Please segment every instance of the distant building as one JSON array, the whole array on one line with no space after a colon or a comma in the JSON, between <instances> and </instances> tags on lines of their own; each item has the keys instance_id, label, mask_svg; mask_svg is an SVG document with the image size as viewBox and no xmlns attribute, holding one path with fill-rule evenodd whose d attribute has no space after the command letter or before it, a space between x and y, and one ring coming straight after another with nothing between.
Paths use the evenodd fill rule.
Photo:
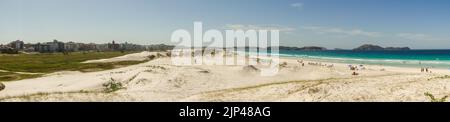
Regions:
<instances>
[{"instance_id":1,"label":"distant building","mask_svg":"<svg viewBox=\"0 0 450 122\"><path fill-rule=\"evenodd\" d=\"M120 49L120 45L115 43L114 39L112 42L112 44L110 43L108 43L108 47L109 49L114 51L115 50L119 50Z\"/></svg>"},{"instance_id":2,"label":"distant building","mask_svg":"<svg viewBox=\"0 0 450 122\"><path fill-rule=\"evenodd\" d=\"M159 45L150 45L146 47L148 49L146 50L155 51L162 51L171 50L175 47L174 46L162 44L157 44Z\"/></svg>"},{"instance_id":3,"label":"distant building","mask_svg":"<svg viewBox=\"0 0 450 122\"><path fill-rule=\"evenodd\" d=\"M109 49L109 44L96 44L96 50L99 51L111 51L111 49Z\"/></svg>"},{"instance_id":4,"label":"distant building","mask_svg":"<svg viewBox=\"0 0 450 122\"><path fill-rule=\"evenodd\" d=\"M122 50L134 50L136 47L135 48L133 44L130 44L126 42L122 44L120 46L121 51Z\"/></svg>"},{"instance_id":5,"label":"distant building","mask_svg":"<svg viewBox=\"0 0 450 122\"><path fill-rule=\"evenodd\" d=\"M0 45L0 51L4 53L18 53L19 51L32 52L48 53L61 52L65 52L88 51L135 51L148 50L149 48L158 49L160 50L167 47L164 45L157 45L152 47L134 44L126 42L124 43L120 43L120 44L113 40L111 43L101 44L90 43L86 43L66 42L68 43L61 42L57 40L54 40L50 42L31 44L30 43L24 44L24 42L20 40L16 40L6 45Z\"/></svg>"},{"instance_id":6,"label":"distant building","mask_svg":"<svg viewBox=\"0 0 450 122\"><path fill-rule=\"evenodd\" d=\"M69 43L65 43L64 46L64 51L73 52L79 51L80 44L79 43L71 42L67 42Z\"/></svg>"},{"instance_id":7,"label":"distant building","mask_svg":"<svg viewBox=\"0 0 450 122\"><path fill-rule=\"evenodd\" d=\"M34 52L35 50L35 44L33 44L27 43L29 44L24 44L24 49L22 49L26 52Z\"/></svg>"},{"instance_id":8,"label":"distant building","mask_svg":"<svg viewBox=\"0 0 450 122\"><path fill-rule=\"evenodd\" d=\"M34 48L36 52L40 52L43 53L47 52L51 52L50 45L46 44L36 43L38 44L34 45Z\"/></svg>"},{"instance_id":9,"label":"distant building","mask_svg":"<svg viewBox=\"0 0 450 122\"><path fill-rule=\"evenodd\" d=\"M9 44L10 47L17 50L23 50L24 48L24 42L20 40L15 40L17 41L14 41L10 43Z\"/></svg>"},{"instance_id":10,"label":"distant building","mask_svg":"<svg viewBox=\"0 0 450 122\"><path fill-rule=\"evenodd\" d=\"M34 48L36 52L47 53L57 52L61 52L65 51L65 47L63 42L59 42L58 40L53 40L53 42L40 43L36 44Z\"/></svg>"}]
</instances>

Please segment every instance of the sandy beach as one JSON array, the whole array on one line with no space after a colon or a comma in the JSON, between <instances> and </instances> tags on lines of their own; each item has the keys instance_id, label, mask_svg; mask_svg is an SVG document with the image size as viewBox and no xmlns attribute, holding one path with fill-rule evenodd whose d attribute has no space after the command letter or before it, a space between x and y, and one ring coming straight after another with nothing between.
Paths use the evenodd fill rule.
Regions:
<instances>
[{"instance_id":1,"label":"sandy beach","mask_svg":"<svg viewBox=\"0 0 450 122\"><path fill-rule=\"evenodd\" d=\"M166 101L170 102L187 101L192 101L196 102L205 101L219 102L224 101L291 101L326 102L355 101L359 102L374 101L393 101L406 102L410 101L429 102L430 98L423 94L428 92L439 98L450 95L450 78L445 75L450 75L450 71L443 69L431 69L432 73L421 72L419 68L413 68L382 66L373 65L345 64L325 62L317 62L309 60L293 58L281 58L280 62L287 62L285 66L280 68L279 74L272 76L261 76L257 71L249 70L244 66L230 65L197 65L177 66L172 64L170 57L161 56L153 60L140 64L104 71L81 73L83 72L66 71L49 74L39 78L8 82L4 82L6 88L0 92L0 101L38 101L42 102L51 101L126 101L134 102L143 101ZM114 58L90 61L84 63L101 62L108 62L132 60L143 60L150 55L156 55L156 53L148 52L143 52ZM108 83L120 83L121 87L110 92L105 92ZM352 71L348 65L359 66L358 70ZM354 71L357 75L352 75Z\"/></svg>"}]
</instances>

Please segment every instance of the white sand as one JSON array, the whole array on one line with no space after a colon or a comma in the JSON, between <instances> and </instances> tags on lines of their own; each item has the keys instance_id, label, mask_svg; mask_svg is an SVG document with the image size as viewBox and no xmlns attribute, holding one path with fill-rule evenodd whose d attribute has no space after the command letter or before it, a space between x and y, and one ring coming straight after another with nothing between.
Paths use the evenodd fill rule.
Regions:
<instances>
[{"instance_id":1,"label":"white sand","mask_svg":"<svg viewBox=\"0 0 450 122\"><path fill-rule=\"evenodd\" d=\"M325 66L314 66L306 64L303 68L294 58L283 58L280 62L288 62L287 67L281 69L277 75L268 77L260 76L258 72L244 71L242 66L208 66L204 65L184 66L173 66L170 58L165 57L140 64L111 70L87 73L75 72L59 72L39 78L10 82L5 82L6 89L0 92L0 101L427 101L431 100L423 94L428 91L439 98L450 94L450 78L435 78L450 74L449 70L433 70L433 73L421 73L420 69L380 66L365 66L366 70L357 71L360 76L352 76L347 64L327 63L322 61L322 64L334 64L333 69ZM102 92L104 88L103 84L112 80L122 83L125 88L111 93ZM116 58L96 61L107 62L114 61L133 60L137 57L142 57L150 51Z\"/></svg>"},{"instance_id":2,"label":"white sand","mask_svg":"<svg viewBox=\"0 0 450 122\"><path fill-rule=\"evenodd\" d=\"M149 58L148 57L148 56L153 55L157 56L155 55L158 53L162 53L160 52L152 52L144 51L140 53L138 53L130 54L118 57L111 58L107 59L91 60L83 62L81 63L104 63L113 62L130 61L143 61Z\"/></svg>"},{"instance_id":3,"label":"white sand","mask_svg":"<svg viewBox=\"0 0 450 122\"><path fill-rule=\"evenodd\" d=\"M22 74L31 74L29 75L38 74L44 74L42 73L37 73L23 72L13 72L11 73ZM0 72L9 72L11 71L4 70L0 70Z\"/></svg>"}]
</instances>

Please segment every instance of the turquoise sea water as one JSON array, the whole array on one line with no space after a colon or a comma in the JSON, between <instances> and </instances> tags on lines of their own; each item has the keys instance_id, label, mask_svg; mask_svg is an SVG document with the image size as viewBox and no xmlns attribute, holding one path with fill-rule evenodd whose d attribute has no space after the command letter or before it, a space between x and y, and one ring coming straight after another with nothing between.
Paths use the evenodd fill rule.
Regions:
<instances>
[{"instance_id":1,"label":"turquoise sea water","mask_svg":"<svg viewBox=\"0 0 450 122\"><path fill-rule=\"evenodd\" d=\"M280 57L294 57L307 59L340 63L357 64L385 65L390 66L415 67L428 67L444 69L450 69L450 50L420 50L398 51L363 51L341 50L313 51L307 51L285 50L280 50L279 53Z\"/></svg>"},{"instance_id":2,"label":"turquoise sea water","mask_svg":"<svg viewBox=\"0 0 450 122\"><path fill-rule=\"evenodd\" d=\"M420 50L398 51L363 51L341 50L312 51L283 50L279 50L279 57L293 57L301 59L305 59L338 63L357 64L383 65L389 66L412 67L427 67L443 69L450 69L450 50Z\"/></svg>"}]
</instances>

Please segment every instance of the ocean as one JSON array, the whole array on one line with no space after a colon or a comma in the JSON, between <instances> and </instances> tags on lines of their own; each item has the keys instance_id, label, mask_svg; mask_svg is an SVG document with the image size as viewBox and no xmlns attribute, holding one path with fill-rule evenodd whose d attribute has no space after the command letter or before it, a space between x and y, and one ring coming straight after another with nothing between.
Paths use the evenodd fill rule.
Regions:
<instances>
[{"instance_id":1,"label":"ocean","mask_svg":"<svg viewBox=\"0 0 450 122\"><path fill-rule=\"evenodd\" d=\"M279 50L279 57L294 57L313 60L332 62L340 63L357 64L383 65L389 66L412 67L426 67L444 69L450 69L450 50L419 50L397 51L363 51L341 50L312 51L285 50Z\"/></svg>"},{"instance_id":2,"label":"ocean","mask_svg":"<svg viewBox=\"0 0 450 122\"><path fill-rule=\"evenodd\" d=\"M305 59L318 61L333 62L337 63L358 64L381 65L389 66L408 67L425 67L443 69L450 69L450 50L419 50L385 51L363 51L341 50L310 51L288 50L279 50L279 57L293 57L301 59ZM256 53L250 53L252 55Z\"/></svg>"}]
</instances>

